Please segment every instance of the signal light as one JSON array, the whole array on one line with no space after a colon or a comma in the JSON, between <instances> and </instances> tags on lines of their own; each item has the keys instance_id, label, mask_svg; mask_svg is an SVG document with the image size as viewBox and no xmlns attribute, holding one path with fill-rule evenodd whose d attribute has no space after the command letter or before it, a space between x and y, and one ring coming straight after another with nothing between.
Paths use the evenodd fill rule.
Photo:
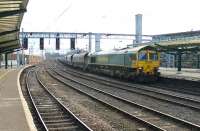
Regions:
<instances>
[{"instance_id":1,"label":"signal light","mask_svg":"<svg viewBox=\"0 0 200 131\"><path fill-rule=\"evenodd\" d=\"M40 50L44 50L44 38L40 38Z\"/></svg>"},{"instance_id":2,"label":"signal light","mask_svg":"<svg viewBox=\"0 0 200 131\"><path fill-rule=\"evenodd\" d=\"M60 38L56 38L56 50L59 50L60 48Z\"/></svg>"},{"instance_id":3,"label":"signal light","mask_svg":"<svg viewBox=\"0 0 200 131\"><path fill-rule=\"evenodd\" d=\"M28 38L23 38L23 44L22 45L25 50L29 49L28 48Z\"/></svg>"},{"instance_id":4,"label":"signal light","mask_svg":"<svg viewBox=\"0 0 200 131\"><path fill-rule=\"evenodd\" d=\"M75 50L75 38L71 38L70 41L70 48L71 50Z\"/></svg>"}]
</instances>

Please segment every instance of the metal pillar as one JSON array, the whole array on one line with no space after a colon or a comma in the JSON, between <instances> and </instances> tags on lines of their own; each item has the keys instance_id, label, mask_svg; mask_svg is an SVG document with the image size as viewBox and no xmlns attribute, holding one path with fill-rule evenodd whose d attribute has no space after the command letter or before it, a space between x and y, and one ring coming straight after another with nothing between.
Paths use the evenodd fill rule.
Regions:
<instances>
[{"instance_id":1,"label":"metal pillar","mask_svg":"<svg viewBox=\"0 0 200 131\"><path fill-rule=\"evenodd\" d=\"M5 69L9 68L8 67L8 55L9 54L5 53Z\"/></svg>"},{"instance_id":2,"label":"metal pillar","mask_svg":"<svg viewBox=\"0 0 200 131\"><path fill-rule=\"evenodd\" d=\"M200 54L198 54L197 57L197 67L199 70L200 66Z\"/></svg>"},{"instance_id":3,"label":"metal pillar","mask_svg":"<svg viewBox=\"0 0 200 131\"><path fill-rule=\"evenodd\" d=\"M177 54L175 54L174 57L174 66L176 69L177 65Z\"/></svg>"},{"instance_id":4,"label":"metal pillar","mask_svg":"<svg viewBox=\"0 0 200 131\"><path fill-rule=\"evenodd\" d=\"M70 38L70 48L71 50L75 50L75 45L76 41L75 43L75 38Z\"/></svg>"},{"instance_id":5,"label":"metal pillar","mask_svg":"<svg viewBox=\"0 0 200 131\"><path fill-rule=\"evenodd\" d=\"M25 65L25 61L24 52L24 46L23 48L24 38L26 36L22 35L22 61L22 65ZM22 33L23 35L24 30L22 27Z\"/></svg>"},{"instance_id":6,"label":"metal pillar","mask_svg":"<svg viewBox=\"0 0 200 131\"><path fill-rule=\"evenodd\" d=\"M1 64L3 57L2 59L2 54L0 54L0 67L1 69Z\"/></svg>"},{"instance_id":7,"label":"metal pillar","mask_svg":"<svg viewBox=\"0 0 200 131\"><path fill-rule=\"evenodd\" d=\"M24 49L22 49L22 65L25 65L25 58L24 53Z\"/></svg>"},{"instance_id":8,"label":"metal pillar","mask_svg":"<svg viewBox=\"0 0 200 131\"><path fill-rule=\"evenodd\" d=\"M181 60L182 56L182 52L180 51L178 51L178 71L181 71L182 66L181 63L182 63Z\"/></svg>"},{"instance_id":9,"label":"metal pillar","mask_svg":"<svg viewBox=\"0 0 200 131\"><path fill-rule=\"evenodd\" d=\"M17 51L17 68L18 68L20 64L19 51Z\"/></svg>"},{"instance_id":10,"label":"metal pillar","mask_svg":"<svg viewBox=\"0 0 200 131\"><path fill-rule=\"evenodd\" d=\"M11 55L10 59L11 57L10 62L11 62L10 65L12 70L13 64L13 53L11 53L10 57Z\"/></svg>"},{"instance_id":11,"label":"metal pillar","mask_svg":"<svg viewBox=\"0 0 200 131\"><path fill-rule=\"evenodd\" d=\"M89 32L89 52L91 52L92 44L92 32Z\"/></svg>"}]
</instances>

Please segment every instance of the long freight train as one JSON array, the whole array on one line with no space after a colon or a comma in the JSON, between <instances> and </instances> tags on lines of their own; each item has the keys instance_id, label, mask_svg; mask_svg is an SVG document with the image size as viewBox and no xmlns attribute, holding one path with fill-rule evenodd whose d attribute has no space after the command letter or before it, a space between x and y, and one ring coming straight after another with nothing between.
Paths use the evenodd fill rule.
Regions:
<instances>
[{"instance_id":1,"label":"long freight train","mask_svg":"<svg viewBox=\"0 0 200 131\"><path fill-rule=\"evenodd\" d=\"M68 64L74 67L82 68L84 70L106 74L113 76L134 79L138 81L144 81L155 80L158 78L159 74L158 69L160 65L159 52L154 47L150 46L138 46L138 47L127 49L120 50L116 51L111 51L107 52L103 51L99 52L91 53L86 52L77 54L69 55L66 56L67 65Z\"/></svg>"}]
</instances>

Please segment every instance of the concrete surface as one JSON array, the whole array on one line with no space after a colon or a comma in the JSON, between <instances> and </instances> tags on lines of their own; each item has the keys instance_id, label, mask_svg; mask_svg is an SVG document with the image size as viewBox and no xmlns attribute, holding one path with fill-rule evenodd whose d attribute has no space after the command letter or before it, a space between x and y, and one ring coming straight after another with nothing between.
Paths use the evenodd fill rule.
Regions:
<instances>
[{"instance_id":1,"label":"concrete surface","mask_svg":"<svg viewBox=\"0 0 200 131\"><path fill-rule=\"evenodd\" d=\"M183 68L182 71L178 72L177 69L173 68L166 68L160 67L159 70L161 74L162 77L172 78L181 79L189 80L194 81L200 81L200 69L193 69Z\"/></svg>"},{"instance_id":2,"label":"concrete surface","mask_svg":"<svg viewBox=\"0 0 200 131\"><path fill-rule=\"evenodd\" d=\"M21 99L19 93L17 85L18 85L18 74L19 70L13 69L9 70L6 70L2 71L1 69L0 78L0 131L29 131L30 129L28 125L26 117L24 112L24 108L22 105Z\"/></svg>"}]
</instances>

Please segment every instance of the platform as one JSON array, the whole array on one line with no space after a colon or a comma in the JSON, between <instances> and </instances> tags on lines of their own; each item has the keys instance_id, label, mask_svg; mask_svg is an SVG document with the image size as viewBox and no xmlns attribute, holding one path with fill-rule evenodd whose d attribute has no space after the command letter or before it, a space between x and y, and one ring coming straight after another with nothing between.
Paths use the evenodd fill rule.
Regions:
<instances>
[{"instance_id":1,"label":"platform","mask_svg":"<svg viewBox=\"0 0 200 131\"><path fill-rule=\"evenodd\" d=\"M25 110L24 106L22 103L22 94L19 89L18 85L18 74L20 70L18 69L10 69L6 70L4 69L0 69L0 131L27 131L32 130L27 119L28 118L27 115L24 110Z\"/></svg>"},{"instance_id":2,"label":"platform","mask_svg":"<svg viewBox=\"0 0 200 131\"><path fill-rule=\"evenodd\" d=\"M161 77L172 78L177 79L181 79L193 81L200 81L200 69L196 69L182 68L182 69L179 73L176 68L166 68L160 67L159 70L161 74Z\"/></svg>"}]
</instances>

